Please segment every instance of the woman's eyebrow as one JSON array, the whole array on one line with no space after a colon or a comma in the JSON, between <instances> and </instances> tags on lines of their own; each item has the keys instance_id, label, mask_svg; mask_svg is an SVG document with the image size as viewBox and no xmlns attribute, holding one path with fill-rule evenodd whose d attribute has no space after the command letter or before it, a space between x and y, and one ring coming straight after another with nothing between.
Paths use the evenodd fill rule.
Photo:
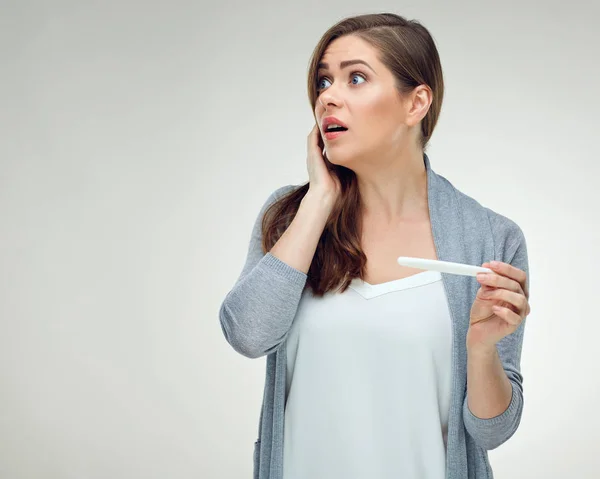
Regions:
<instances>
[{"instance_id":1,"label":"woman's eyebrow","mask_svg":"<svg viewBox=\"0 0 600 479\"><path fill-rule=\"evenodd\" d=\"M375 73L374 69L365 61L360 59L357 59L353 60L349 60L340 62L340 69L346 68L348 66L356 64L363 64L367 66L369 68ZM329 67L328 63L326 63L322 62L318 64L318 69L328 69Z\"/></svg>"}]
</instances>

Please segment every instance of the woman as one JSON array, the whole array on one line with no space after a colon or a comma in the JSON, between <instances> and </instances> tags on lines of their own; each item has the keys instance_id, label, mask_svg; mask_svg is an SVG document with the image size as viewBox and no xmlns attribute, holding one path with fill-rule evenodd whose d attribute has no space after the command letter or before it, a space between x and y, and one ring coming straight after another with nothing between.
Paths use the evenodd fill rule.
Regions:
<instances>
[{"instance_id":1,"label":"woman","mask_svg":"<svg viewBox=\"0 0 600 479\"><path fill-rule=\"evenodd\" d=\"M281 186L269 196L256 220L244 269L220 308L220 321L225 337L235 350L251 359L268 355L263 403L254 459L254 477L262 479L353 478L493 478L487 453L513 436L522 416L523 392L520 359L525 318L529 312L527 247L522 230L511 220L479 204L432 170L425 148L439 117L443 95L443 75L433 38L421 24L393 14L373 14L344 19L326 32L313 53L308 80L309 97L317 123L308 137L308 184ZM494 270L486 279L399 267L396 257L409 256L480 265Z\"/></svg>"}]
</instances>

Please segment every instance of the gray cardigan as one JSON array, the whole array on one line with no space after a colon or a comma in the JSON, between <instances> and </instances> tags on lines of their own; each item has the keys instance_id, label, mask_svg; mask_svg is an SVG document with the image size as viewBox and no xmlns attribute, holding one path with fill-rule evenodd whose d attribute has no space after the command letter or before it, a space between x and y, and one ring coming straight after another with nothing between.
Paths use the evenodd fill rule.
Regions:
<instances>
[{"instance_id":1,"label":"gray cardigan","mask_svg":"<svg viewBox=\"0 0 600 479\"><path fill-rule=\"evenodd\" d=\"M282 479L284 408L286 366L285 341L293 321L308 276L268 253L264 255L261 249L261 220L267 206L296 186L288 185L276 189L265 202L255 222L244 267L238 279L221 304L219 315L223 334L235 351L249 358L267 356L265 385L257 439L254 445L254 479ZM452 371L452 396L448 428L447 479L494 478L487 452L500 446L514 434L520 422L523 409L523 377L519 369L525 322L513 333L498 342L497 347L504 369L512 385L512 399L506 411L494 418L484 419L474 416L467 406L467 353L465 344L471 306L480 285L474 277L441 273L452 318L453 338ZM432 170L428 156L424 152L423 157L427 172L429 209L435 246L439 260L479 265L493 259L508 263L526 272L529 283L527 248L523 232L515 222L483 206L457 189L445 178Z\"/></svg>"}]
</instances>

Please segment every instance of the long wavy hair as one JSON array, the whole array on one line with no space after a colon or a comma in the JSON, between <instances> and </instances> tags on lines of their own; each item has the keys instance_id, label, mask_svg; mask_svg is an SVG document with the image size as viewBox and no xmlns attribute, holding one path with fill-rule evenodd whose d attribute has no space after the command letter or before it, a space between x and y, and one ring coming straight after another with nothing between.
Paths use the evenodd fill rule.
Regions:
<instances>
[{"instance_id":1,"label":"long wavy hair","mask_svg":"<svg viewBox=\"0 0 600 479\"><path fill-rule=\"evenodd\" d=\"M408 94L417 86L425 84L432 90L432 102L426 115L421 122L420 146L424 152L438 120L442 104L444 89L442 70L438 52L433 39L427 29L415 20L408 20L401 16L390 13L357 15L343 19L329 29L322 37L313 52L309 62L308 85L308 95L313 113L318 96L317 85L318 64L329 44L337 38L348 35L356 35L378 49L380 61L393 73L397 81L396 87L400 95ZM306 287L310 288L315 296L323 296L326 292L336 289L341 285L341 292L346 291L352 279L358 277L364 279L367 259L361 247L362 219L361 200L355 173L346 167L333 164L324 158L328 168L340 179L342 194L334 206L320 238L307 275ZM272 248L290 224L310 186L309 181L280 198L267 208L262 220L262 247L265 254Z\"/></svg>"}]
</instances>

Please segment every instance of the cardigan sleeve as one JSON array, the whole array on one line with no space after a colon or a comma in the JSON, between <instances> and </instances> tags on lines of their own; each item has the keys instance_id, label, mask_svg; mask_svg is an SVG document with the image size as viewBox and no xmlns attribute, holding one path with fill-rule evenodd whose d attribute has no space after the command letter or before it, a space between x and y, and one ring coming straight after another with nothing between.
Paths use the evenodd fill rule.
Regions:
<instances>
[{"instance_id":1,"label":"cardigan sleeve","mask_svg":"<svg viewBox=\"0 0 600 479\"><path fill-rule=\"evenodd\" d=\"M463 416L466 430L474 439L477 444L487 450L492 450L498 447L508 440L516 431L520 423L524 406L523 385L523 377L521 373L520 363L526 319L524 319L516 330L511 334L501 339L496 345L503 367L512 386L512 395L510 403L506 410L498 416L491 418L479 418L470 411L466 394L463 406ZM524 271L526 275L527 290L529 291L529 267L526 241L522 231L515 223L500 215L496 215L496 226L497 234L495 241L496 257L500 257L502 262L508 263Z\"/></svg>"},{"instance_id":2,"label":"cardigan sleeve","mask_svg":"<svg viewBox=\"0 0 600 479\"><path fill-rule=\"evenodd\" d=\"M255 221L251 235L245 262L241 273L232 288L226 295L220 307L219 314L220 323L224 336L233 349L248 358L256 358L267 355L277 350L285 340L290 329L297 310L301 295L307 280L307 274L292 267L268 252L265 254L262 249L262 220L266 209L284 194L293 189L293 184L279 188L271 193L263 205Z\"/></svg>"}]
</instances>

